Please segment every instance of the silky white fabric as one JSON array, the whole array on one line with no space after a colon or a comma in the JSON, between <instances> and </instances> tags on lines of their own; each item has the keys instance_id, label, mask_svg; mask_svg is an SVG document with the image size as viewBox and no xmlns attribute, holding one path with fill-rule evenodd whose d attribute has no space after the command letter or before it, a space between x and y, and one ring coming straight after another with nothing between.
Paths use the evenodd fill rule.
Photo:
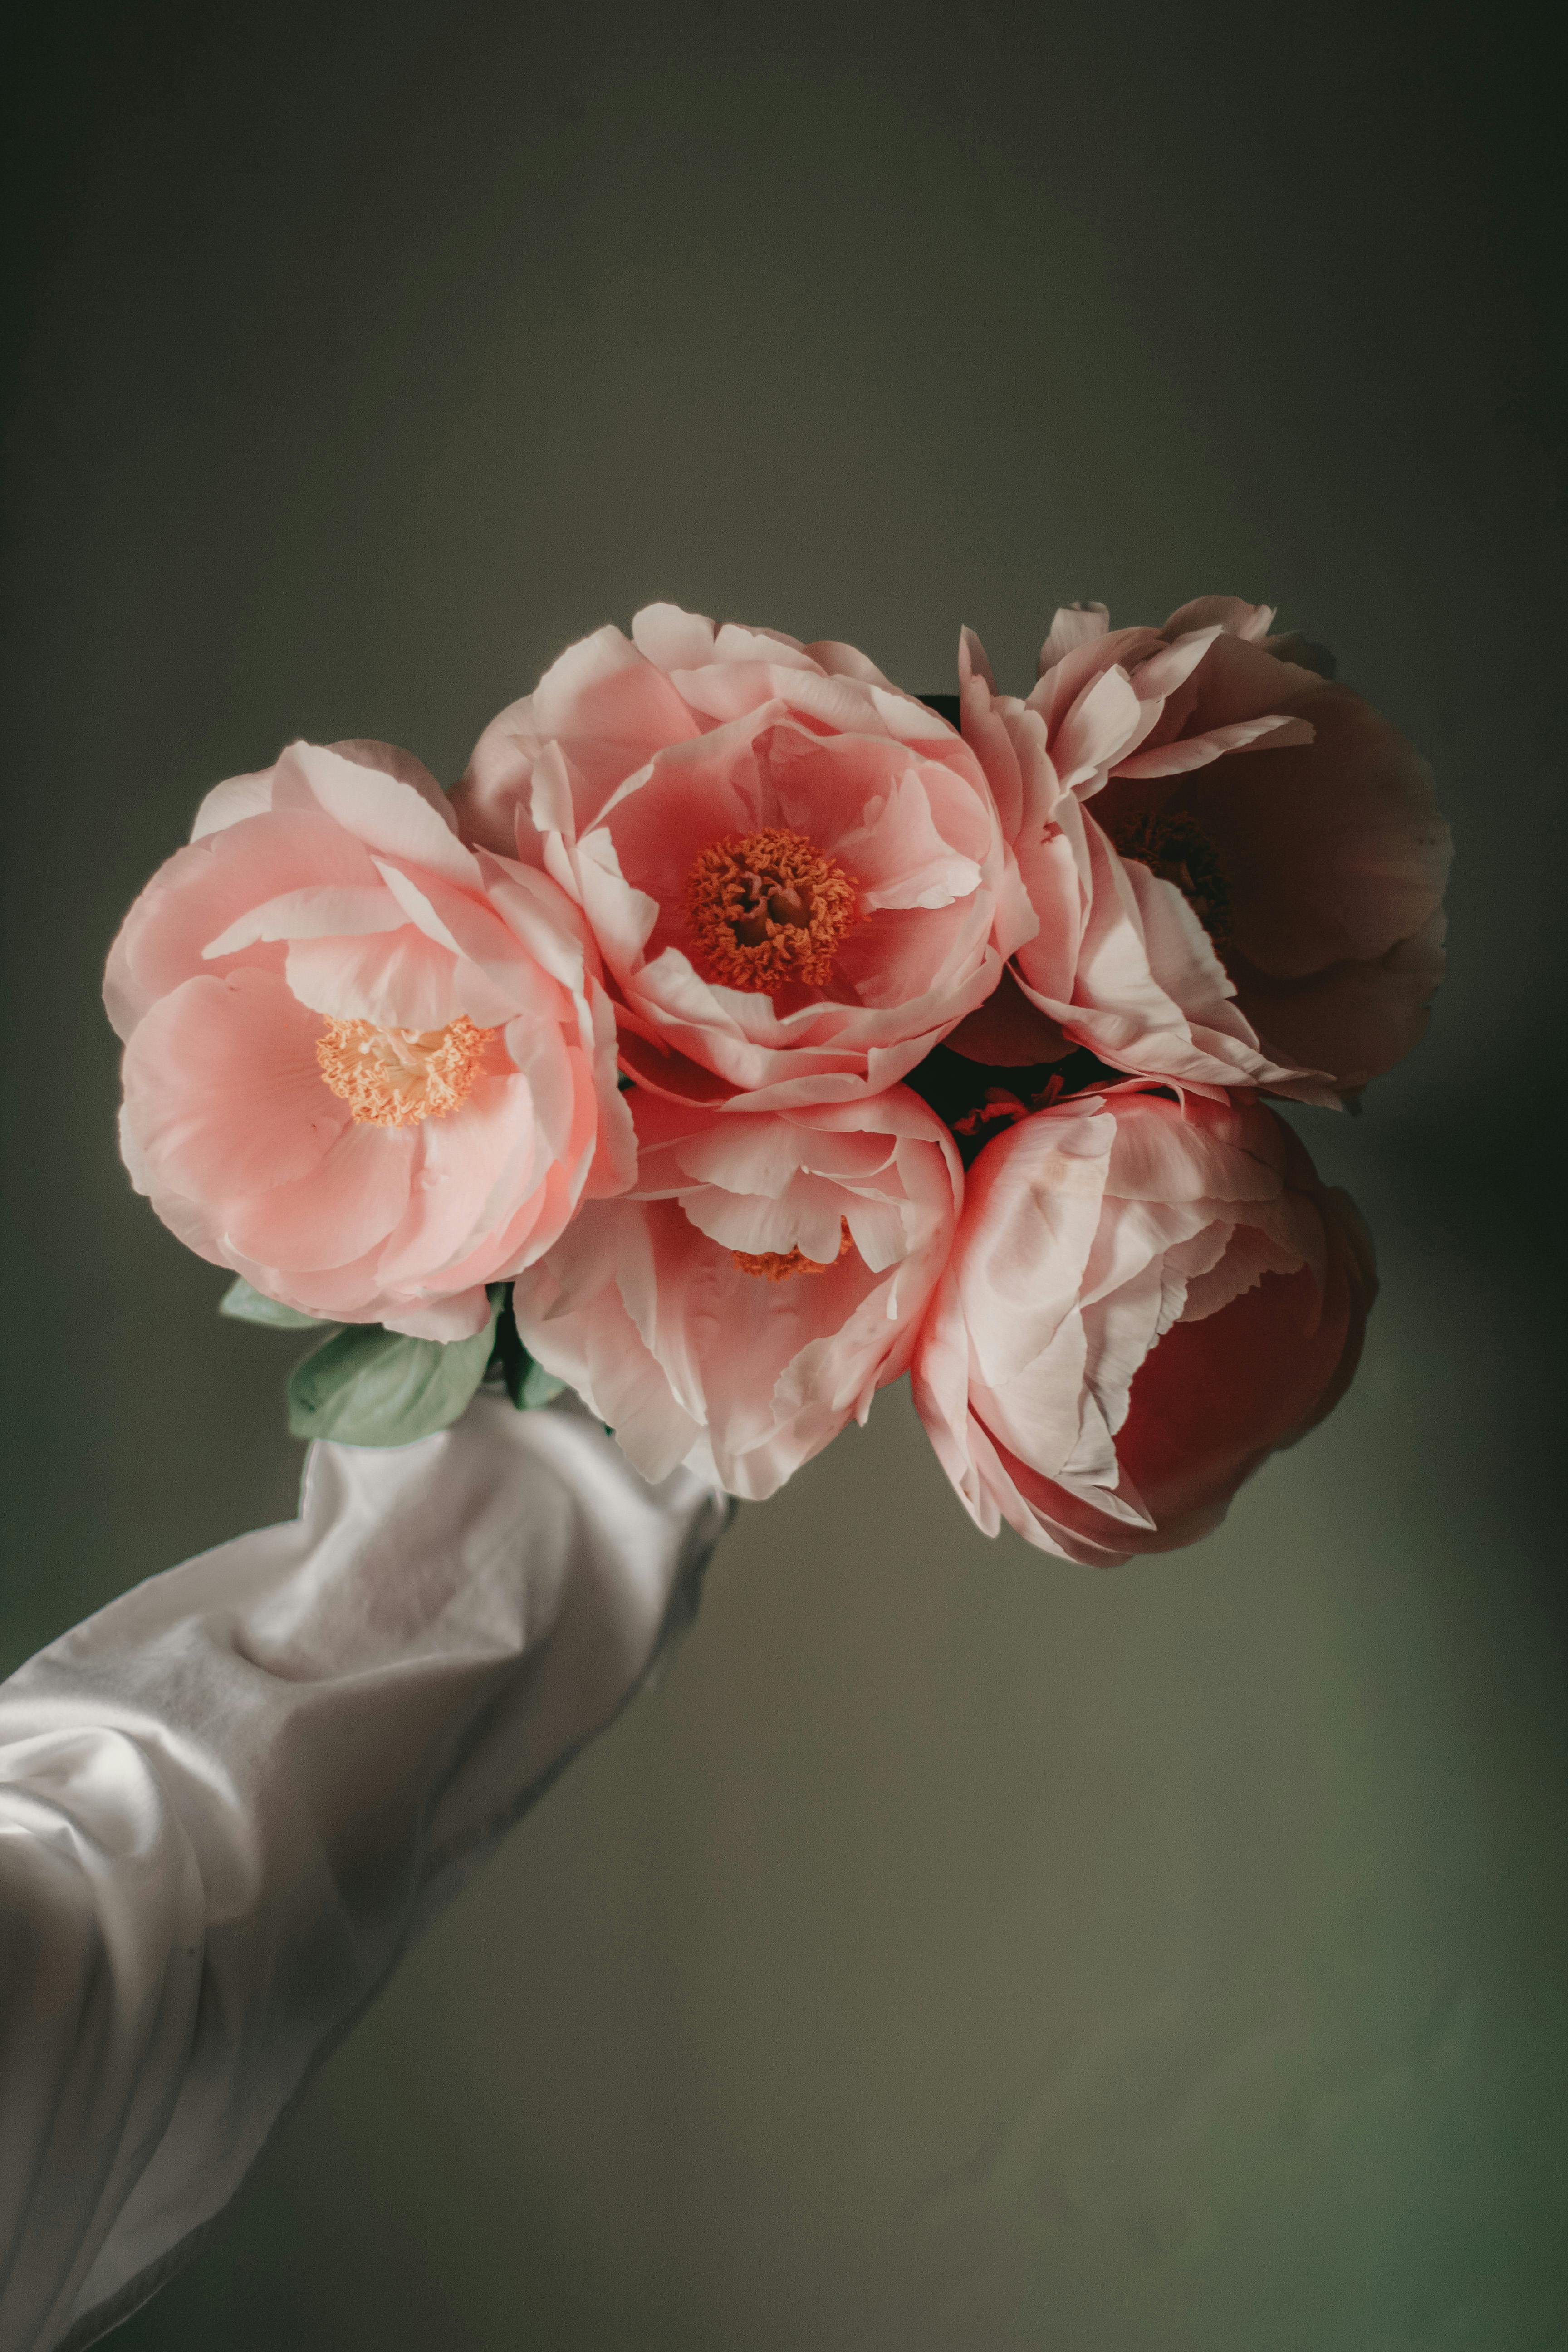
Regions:
<instances>
[{"instance_id":1,"label":"silky white fabric","mask_svg":"<svg viewBox=\"0 0 1568 2352\"><path fill-rule=\"evenodd\" d=\"M33 1659L0 1689L0 2348L19 2352L89 2343L153 2290L235 2192L287 2103L493 1840L643 1681L667 1634L686 1617L727 1506L685 1470L649 1488L597 1424L572 1406L523 1413L483 1392L454 1429L396 1451L313 1446L299 1519L240 1538L137 1587Z\"/></svg>"}]
</instances>

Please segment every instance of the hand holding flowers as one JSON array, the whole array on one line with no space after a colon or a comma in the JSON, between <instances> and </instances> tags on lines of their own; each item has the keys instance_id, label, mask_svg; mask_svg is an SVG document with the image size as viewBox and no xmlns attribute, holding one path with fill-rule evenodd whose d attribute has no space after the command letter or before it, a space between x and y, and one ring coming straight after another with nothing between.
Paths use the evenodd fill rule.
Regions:
<instances>
[{"instance_id":1,"label":"hand holding flowers","mask_svg":"<svg viewBox=\"0 0 1568 2352\"><path fill-rule=\"evenodd\" d=\"M122 1147L134 1181L181 1239L239 1276L235 1307L261 1318L375 1327L382 1388L334 1402L338 1433L395 1443L456 1416L489 1362L523 1402L562 1380L579 1389L648 1476L689 1461L738 1495L769 1495L906 1370L939 1457L976 1522L1079 1560L1167 1549L1206 1532L1257 1463L1327 1412L1351 1377L1373 1287L1365 1233L1260 1094L1325 1104L1352 1097L1411 1046L1439 975L1447 838L1423 761L1300 641L1269 636L1268 611L1215 597L1182 609L1162 630L1110 630L1102 607L1058 614L1026 698L999 693L976 639L962 639L957 727L847 647L712 623L661 604L575 646L487 729L449 800L415 760L383 745L300 746L207 795L192 837L137 899L110 956L106 997L126 1045Z\"/></svg>"}]
</instances>

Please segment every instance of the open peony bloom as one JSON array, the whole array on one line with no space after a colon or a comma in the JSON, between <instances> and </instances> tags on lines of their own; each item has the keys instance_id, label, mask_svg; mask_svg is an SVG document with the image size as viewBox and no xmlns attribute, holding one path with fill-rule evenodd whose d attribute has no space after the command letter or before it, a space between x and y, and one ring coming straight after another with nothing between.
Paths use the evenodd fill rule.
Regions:
<instances>
[{"instance_id":1,"label":"open peony bloom","mask_svg":"<svg viewBox=\"0 0 1568 2352\"><path fill-rule=\"evenodd\" d=\"M1070 1038L1125 1071L1207 1087L1249 1085L1313 1101L1352 1094L1399 1059L1419 1037L1442 970L1442 900L1451 848L1426 762L1363 699L1317 673L1326 657L1299 638L1268 637L1271 611L1228 598L1205 598L1174 614L1163 630L1110 630L1103 606L1058 612L1041 655L1039 682L1026 701L997 695L979 644L966 633L960 657L964 732L985 765L1038 922L1016 960L1016 982L953 1043L988 1061L1037 1062Z\"/></svg>"},{"instance_id":2,"label":"open peony bloom","mask_svg":"<svg viewBox=\"0 0 1568 2352\"><path fill-rule=\"evenodd\" d=\"M487 1283L513 1275L552 1244L586 1192L624 1182L631 1170L631 1126L616 1090L613 1021L574 908L542 875L460 843L444 794L418 762L387 746L294 744L270 770L217 786L199 811L191 844L165 863L132 907L109 959L105 1002L125 1043L122 1150L135 1183L182 1240L275 1298L311 1315L450 1340L484 1328Z\"/></svg>"},{"instance_id":3,"label":"open peony bloom","mask_svg":"<svg viewBox=\"0 0 1568 2352\"><path fill-rule=\"evenodd\" d=\"M1337 1402L1353 1371L1374 1286L1368 1241L1347 1198L1322 1189L1297 1137L1266 1109L1121 1089L1024 1118L990 1143L972 1167L961 1227L912 1366L916 1402L939 1456L976 1524L994 1535L1004 1518L1036 1546L1083 1562L1106 1563L1191 1542L1219 1523L1236 1489L1272 1450L1302 1435Z\"/></svg>"},{"instance_id":4,"label":"open peony bloom","mask_svg":"<svg viewBox=\"0 0 1568 2352\"><path fill-rule=\"evenodd\" d=\"M951 1244L963 1179L951 1138L917 1097L898 1087L869 1101L733 1116L635 1089L631 1098L640 1146L637 1181L625 1195L584 1207L552 1251L518 1281L513 1300L521 1337L537 1360L580 1391L646 1476L657 1480L685 1460L742 1496L768 1496L855 1416L864 1422L875 1390L901 1374Z\"/></svg>"},{"instance_id":5,"label":"open peony bloom","mask_svg":"<svg viewBox=\"0 0 1568 2352\"><path fill-rule=\"evenodd\" d=\"M630 639L607 627L563 654L532 693L491 722L453 799L465 836L544 866L583 907L616 992L623 1062L640 1080L673 1097L754 1111L877 1094L905 1074L998 983L1005 959L1034 928L981 766L959 733L850 647L725 625L659 604L637 614Z\"/></svg>"}]
</instances>

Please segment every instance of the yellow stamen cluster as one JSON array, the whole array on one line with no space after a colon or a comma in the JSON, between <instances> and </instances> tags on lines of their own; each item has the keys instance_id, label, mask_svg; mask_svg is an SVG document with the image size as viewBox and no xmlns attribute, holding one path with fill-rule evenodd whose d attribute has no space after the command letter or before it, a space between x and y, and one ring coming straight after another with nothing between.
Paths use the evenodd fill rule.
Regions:
<instances>
[{"instance_id":1,"label":"yellow stamen cluster","mask_svg":"<svg viewBox=\"0 0 1568 2352\"><path fill-rule=\"evenodd\" d=\"M815 1274L827 1270L828 1263L807 1258L797 1246L785 1253L770 1252L752 1253L736 1250L731 1253L734 1265L742 1273L775 1283L787 1280L799 1274ZM847 1220L841 1219L841 1240L836 1259L842 1259L853 1246Z\"/></svg>"},{"instance_id":2,"label":"yellow stamen cluster","mask_svg":"<svg viewBox=\"0 0 1568 2352\"><path fill-rule=\"evenodd\" d=\"M382 1027L366 1020L330 1018L316 1045L317 1059L326 1086L347 1103L354 1121L397 1128L450 1113L468 1097L494 1029L480 1029L465 1014L443 1028L429 1032Z\"/></svg>"},{"instance_id":3,"label":"yellow stamen cluster","mask_svg":"<svg viewBox=\"0 0 1568 2352\"><path fill-rule=\"evenodd\" d=\"M741 991L772 993L791 983L817 988L826 985L839 942L857 919L856 886L837 862L806 835L786 828L765 828L713 841L699 854L687 878L686 899L689 932L711 980Z\"/></svg>"}]
</instances>

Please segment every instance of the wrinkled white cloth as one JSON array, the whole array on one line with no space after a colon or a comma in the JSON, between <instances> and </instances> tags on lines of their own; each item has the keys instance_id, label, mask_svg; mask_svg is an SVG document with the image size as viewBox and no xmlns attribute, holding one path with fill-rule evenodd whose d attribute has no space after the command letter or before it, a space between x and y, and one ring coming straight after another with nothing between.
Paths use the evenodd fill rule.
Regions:
<instances>
[{"instance_id":1,"label":"wrinkled white cloth","mask_svg":"<svg viewBox=\"0 0 1568 2352\"><path fill-rule=\"evenodd\" d=\"M90 2343L153 2292L234 2194L286 2105L378 1990L405 1949L508 1825L645 1680L668 1633L690 1613L702 1565L726 1518L723 1499L685 1470L649 1488L595 1423L572 1408L522 1412L484 1392L453 1430L392 1452L318 1444L308 1455L300 1518L237 1539L138 1586L33 1659L0 1688L0 2348L18 2352Z\"/></svg>"}]
</instances>

